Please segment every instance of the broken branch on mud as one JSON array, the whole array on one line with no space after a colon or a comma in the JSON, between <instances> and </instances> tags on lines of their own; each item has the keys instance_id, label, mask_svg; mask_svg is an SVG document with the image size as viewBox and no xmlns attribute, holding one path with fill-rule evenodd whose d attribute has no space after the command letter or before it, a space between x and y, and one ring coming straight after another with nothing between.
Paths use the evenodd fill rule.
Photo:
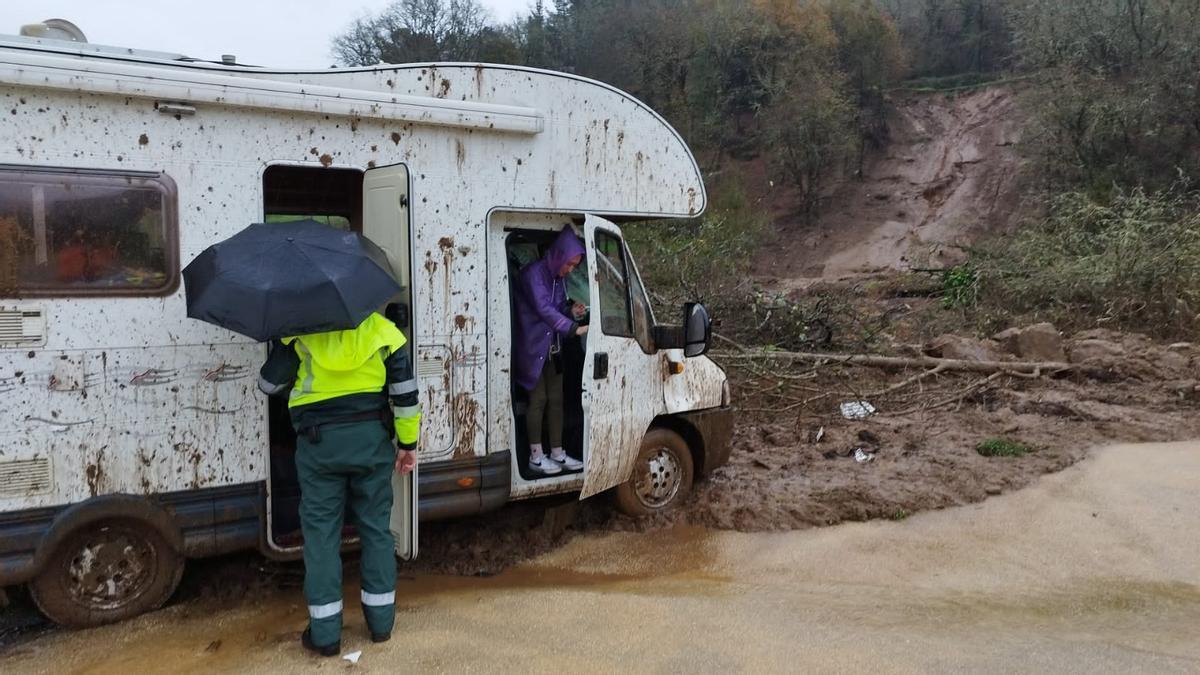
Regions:
<instances>
[{"instance_id":1,"label":"broken branch on mud","mask_svg":"<svg viewBox=\"0 0 1200 675\"><path fill-rule=\"evenodd\" d=\"M996 372L970 385L964 389L951 396L930 404L922 404L898 411L883 413L888 416L902 416L918 412L922 412L934 410L956 402L960 404L965 397L992 382L1005 374L1004 372Z\"/></svg>"},{"instance_id":2,"label":"broken branch on mud","mask_svg":"<svg viewBox=\"0 0 1200 675\"><path fill-rule=\"evenodd\" d=\"M1086 373L1090 371L1073 364L1058 362L980 361L973 361L927 357L893 357L863 354L845 355L818 353L772 351L758 351L741 353L724 353L717 355L722 358L734 360L777 359L787 359L823 363L854 365L893 369L916 368L937 369L941 371L963 371L1020 375L1037 377L1046 374L1054 374L1070 371Z\"/></svg>"}]
</instances>

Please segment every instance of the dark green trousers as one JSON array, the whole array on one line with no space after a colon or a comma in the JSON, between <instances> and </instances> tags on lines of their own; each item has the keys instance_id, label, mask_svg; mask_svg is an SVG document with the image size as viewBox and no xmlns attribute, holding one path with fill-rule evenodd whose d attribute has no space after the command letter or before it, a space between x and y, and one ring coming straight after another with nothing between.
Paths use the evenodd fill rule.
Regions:
<instances>
[{"instance_id":1,"label":"dark green trousers","mask_svg":"<svg viewBox=\"0 0 1200 675\"><path fill-rule=\"evenodd\" d=\"M563 392L563 374L557 371L552 358L547 358L535 388L531 393L526 419L528 444L539 444L545 442L547 455L554 448L562 447L564 419ZM543 440L543 418L548 426L548 435Z\"/></svg>"},{"instance_id":2,"label":"dark green trousers","mask_svg":"<svg viewBox=\"0 0 1200 675\"><path fill-rule=\"evenodd\" d=\"M324 646L340 640L342 624L342 570L340 554L343 523L349 506L351 522L356 525L361 542L362 605L368 628L372 633L390 633L394 623L394 596L396 577L394 542L389 525L393 497L392 482L396 452L388 433L378 421L322 425L319 442L313 443L302 433L298 439L296 462L301 490L300 516L304 542L305 577L304 590L309 608L311 636L314 644Z\"/></svg>"}]
</instances>

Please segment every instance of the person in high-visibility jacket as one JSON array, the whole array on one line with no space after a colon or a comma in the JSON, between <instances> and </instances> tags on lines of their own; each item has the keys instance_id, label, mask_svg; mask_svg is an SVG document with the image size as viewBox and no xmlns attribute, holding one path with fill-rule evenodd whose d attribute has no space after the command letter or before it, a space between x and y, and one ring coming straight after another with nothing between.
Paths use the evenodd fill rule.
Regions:
<instances>
[{"instance_id":1,"label":"person in high-visibility jacket","mask_svg":"<svg viewBox=\"0 0 1200 675\"><path fill-rule=\"evenodd\" d=\"M396 573L394 542L389 525L393 498L391 471L407 474L415 468L420 419L417 385L403 335L393 322L375 312L354 329L288 337L276 342L260 373L259 387L270 396L289 392L289 413L297 434L296 465L301 489L300 518L304 541L305 589L310 621L301 638L305 647L328 657L339 653L342 623L342 574L340 552L344 516L348 502L361 542L361 602L372 641L387 641L393 628ZM399 449L392 445L393 434Z\"/></svg>"}]
</instances>

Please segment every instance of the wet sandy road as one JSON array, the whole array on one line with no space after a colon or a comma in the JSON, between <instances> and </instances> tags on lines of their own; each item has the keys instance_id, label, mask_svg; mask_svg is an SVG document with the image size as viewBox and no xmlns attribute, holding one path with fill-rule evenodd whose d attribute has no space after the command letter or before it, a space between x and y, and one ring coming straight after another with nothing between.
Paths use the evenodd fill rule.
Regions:
<instances>
[{"instance_id":1,"label":"wet sandy road","mask_svg":"<svg viewBox=\"0 0 1200 675\"><path fill-rule=\"evenodd\" d=\"M1200 672L1200 444L1113 447L1028 489L968 507L914 516L902 522L877 522L790 533L743 534L681 529L645 534L607 534L577 538L562 549L492 578L424 578L402 582L397 636L384 646L366 642L356 606L349 616L343 653L363 649L359 664L306 657L294 641L304 621L299 592L282 593L234 610L208 615L184 604L119 626L53 635L19 646L0 660L2 672L88 673L361 671L366 672L828 672L1030 671L1077 672Z\"/></svg>"}]
</instances>

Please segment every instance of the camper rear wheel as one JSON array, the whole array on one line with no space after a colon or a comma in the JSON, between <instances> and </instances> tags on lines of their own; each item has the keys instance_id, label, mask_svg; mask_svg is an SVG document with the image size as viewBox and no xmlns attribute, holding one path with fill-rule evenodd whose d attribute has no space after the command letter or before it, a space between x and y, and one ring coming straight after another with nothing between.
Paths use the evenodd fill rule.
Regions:
<instances>
[{"instance_id":1,"label":"camper rear wheel","mask_svg":"<svg viewBox=\"0 0 1200 675\"><path fill-rule=\"evenodd\" d=\"M30 584L31 595L42 613L56 623L71 627L85 627L123 620L162 606L178 586L183 570L183 558L170 545L164 536L152 525L134 519L112 519L88 523L71 532L54 548L41 571Z\"/></svg>"},{"instance_id":2,"label":"camper rear wheel","mask_svg":"<svg viewBox=\"0 0 1200 675\"><path fill-rule=\"evenodd\" d=\"M630 479L616 488L614 492L615 505L621 512L634 517L641 517L668 511L683 501L691 490L694 474L694 465L689 447L681 436L673 431L659 428L650 430L644 438Z\"/></svg>"}]
</instances>

